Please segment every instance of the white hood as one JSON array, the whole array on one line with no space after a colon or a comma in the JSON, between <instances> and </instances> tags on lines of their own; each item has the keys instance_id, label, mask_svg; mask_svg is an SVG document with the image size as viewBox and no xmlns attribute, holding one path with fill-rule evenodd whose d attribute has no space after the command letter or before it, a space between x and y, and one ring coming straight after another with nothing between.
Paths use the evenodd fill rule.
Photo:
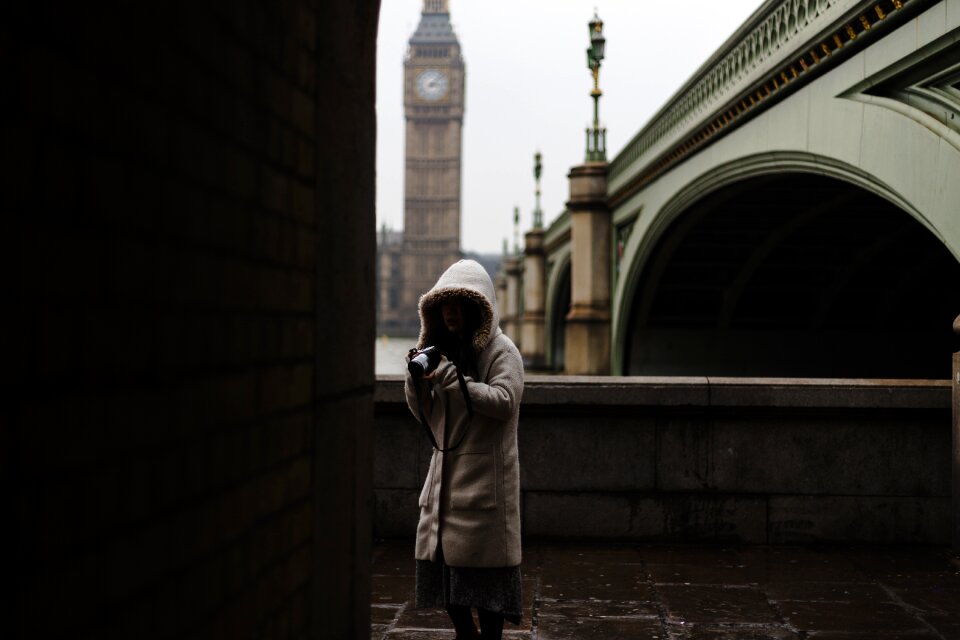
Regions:
<instances>
[{"instance_id":1,"label":"white hood","mask_svg":"<svg viewBox=\"0 0 960 640\"><path fill-rule=\"evenodd\" d=\"M494 285L485 269L474 260L460 260L445 271L431 290L420 297L419 304L419 313L421 324L418 349L434 343L430 337L437 326L442 324L441 307L442 301L457 297L464 297L472 300L479 306L481 317L480 328L474 333L473 342L474 351L479 354L500 331L495 289Z\"/></svg>"}]
</instances>

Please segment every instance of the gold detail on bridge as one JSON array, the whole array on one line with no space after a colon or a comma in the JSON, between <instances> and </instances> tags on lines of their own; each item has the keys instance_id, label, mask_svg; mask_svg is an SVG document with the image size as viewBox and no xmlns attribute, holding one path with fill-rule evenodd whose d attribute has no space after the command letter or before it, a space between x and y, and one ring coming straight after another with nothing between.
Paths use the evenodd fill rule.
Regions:
<instances>
[{"instance_id":1,"label":"gold detail on bridge","mask_svg":"<svg viewBox=\"0 0 960 640\"><path fill-rule=\"evenodd\" d=\"M848 24L845 28L848 36L851 41L855 40L857 37L856 33L852 26Z\"/></svg>"},{"instance_id":2,"label":"gold detail on bridge","mask_svg":"<svg viewBox=\"0 0 960 640\"><path fill-rule=\"evenodd\" d=\"M879 20L883 20L886 17L885 14L879 5L875 5L874 10Z\"/></svg>"},{"instance_id":3,"label":"gold detail on bridge","mask_svg":"<svg viewBox=\"0 0 960 640\"><path fill-rule=\"evenodd\" d=\"M859 17L861 23L864 28L864 30L869 30L872 26L865 14Z\"/></svg>"},{"instance_id":4,"label":"gold detail on bridge","mask_svg":"<svg viewBox=\"0 0 960 640\"><path fill-rule=\"evenodd\" d=\"M810 50L810 54L814 61L814 64L818 64L820 61L820 59L815 50Z\"/></svg>"},{"instance_id":5,"label":"gold detail on bridge","mask_svg":"<svg viewBox=\"0 0 960 640\"><path fill-rule=\"evenodd\" d=\"M825 56L830 56L831 52L828 45L825 43L821 43L821 48Z\"/></svg>"},{"instance_id":6,"label":"gold detail on bridge","mask_svg":"<svg viewBox=\"0 0 960 640\"><path fill-rule=\"evenodd\" d=\"M833 37L835 44L838 49L843 47L843 44L839 34L834 34Z\"/></svg>"}]
</instances>

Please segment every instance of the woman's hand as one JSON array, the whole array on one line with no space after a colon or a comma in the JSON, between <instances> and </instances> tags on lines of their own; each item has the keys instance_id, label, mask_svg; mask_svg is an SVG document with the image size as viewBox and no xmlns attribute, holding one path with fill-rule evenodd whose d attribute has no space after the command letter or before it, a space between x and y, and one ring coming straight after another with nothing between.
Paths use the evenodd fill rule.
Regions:
<instances>
[{"instance_id":1,"label":"woman's hand","mask_svg":"<svg viewBox=\"0 0 960 640\"><path fill-rule=\"evenodd\" d=\"M423 376L423 379L431 382L432 383L436 380L439 373L444 367L445 363L448 362L447 358L441 354L441 358L436 368L431 371Z\"/></svg>"},{"instance_id":2,"label":"woman's hand","mask_svg":"<svg viewBox=\"0 0 960 640\"><path fill-rule=\"evenodd\" d=\"M433 385L437 385L442 387L449 382L450 377L456 378L454 371L454 366L451 361L446 358L446 356L441 356L441 359L436 368L428 374L423 375L423 379L428 381Z\"/></svg>"}]
</instances>

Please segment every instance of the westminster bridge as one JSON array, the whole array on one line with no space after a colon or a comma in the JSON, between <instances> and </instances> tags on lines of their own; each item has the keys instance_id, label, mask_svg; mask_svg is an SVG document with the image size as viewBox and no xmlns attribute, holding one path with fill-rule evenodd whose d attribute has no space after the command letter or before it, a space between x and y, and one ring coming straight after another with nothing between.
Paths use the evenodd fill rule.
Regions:
<instances>
[{"instance_id":1,"label":"westminster bridge","mask_svg":"<svg viewBox=\"0 0 960 640\"><path fill-rule=\"evenodd\" d=\"M778 0L765 2L609 163L589 162L571 170L568 206L548 228L527 232L525 256L507 257L502 291L506 327L533 368L577 374L947 378L955 339L950 326L960 307L960 2L948 1Z\"/></svg>"}]
</instances>

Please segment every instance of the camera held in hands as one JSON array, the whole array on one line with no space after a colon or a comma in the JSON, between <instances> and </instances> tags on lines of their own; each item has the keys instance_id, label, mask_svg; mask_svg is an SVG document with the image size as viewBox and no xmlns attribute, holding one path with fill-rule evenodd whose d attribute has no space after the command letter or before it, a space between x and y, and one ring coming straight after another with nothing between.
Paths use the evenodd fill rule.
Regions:
<instances>
[{"instance_id":1,"label":"camera held in hands","mask_svg":"<svg viewBox=\"0 0 960 640\"><path fill-rule=\"evenodd\" d=\"M410 359L408 363L408 370L414 378L419 378L432 372L436 369L440 362L442 355L441 351L435 346L428 346L421 350L410 349Z\"/></svg>"}]
</instances>

